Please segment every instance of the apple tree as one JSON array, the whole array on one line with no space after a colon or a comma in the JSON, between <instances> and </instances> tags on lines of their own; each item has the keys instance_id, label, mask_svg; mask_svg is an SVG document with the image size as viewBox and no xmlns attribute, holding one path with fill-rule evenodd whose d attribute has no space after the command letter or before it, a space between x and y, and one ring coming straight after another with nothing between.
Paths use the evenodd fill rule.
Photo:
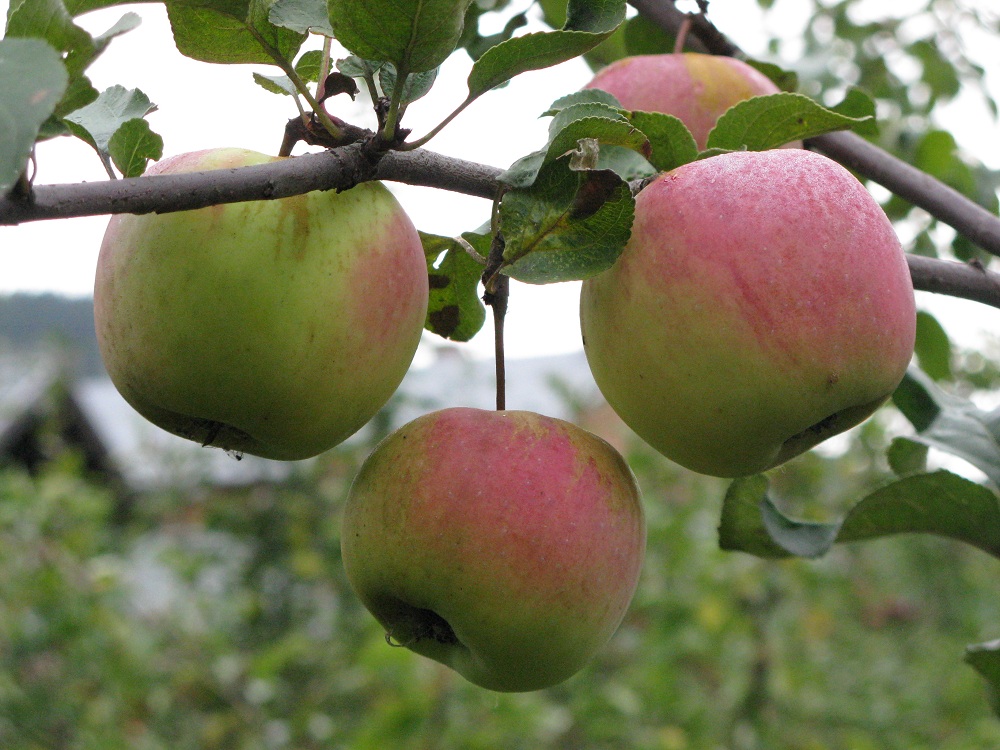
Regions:
<instances>
[{"instance_id":1,"label":"apple tree","mask_svg":"<svg viewBox=\"0 0 1000 750\"><path fill-rule=\"evenodd\" d=\"M454 237L420 234L425 266L417 273L423 326L432 335L466 342L483 326L491 306L496 340L497 408L505 409L503 327L510 281L539 285L572 280L602 286L646 243L656 255L655 269L669 284L609 327L607 360L647 388L622 387L635 409L616 408L628 424L654 411L645 398L668 404L666 424L635 430L672 460L689 461L667 445L684 445L684 431L705 425L756 450L765 437L780 447L754 463L692 459L691 467L733 479L722 499L719 541L722 549L770 558L822 556L834 545L906 533L942 536L1000 557L1000 444L996 412L982 409L963 391L948 333L933 315L913 307L914 289L1000 307L1000 278L988 266L1000 249L995 177L967 158L935 119L936 107L984 79L985 69L955 41L967 30L997 29L996 13L927 0L923 27L902 17L863 22L861 2L814 3L800 35L773 40L770 59L744 66L774 91L752 89L721 106L703 143L684 113L652 104L629 104L627 90L552 91L547 141L510 164L470 163L424 148L472 104L518 76L582 56L597 71L638 55L684 54L688 100L747 81L741 72L733 85L712 59L747 57L713 25L707 1L688 13L660 0L544 0L536 4L471 0L246 0L165 0L175 44L182 55L210 64L274 66L270 74L253 74L263 89L286 98L290 119L275 139L278 157L222 169L145 172L170 149L144 118L155 106L142 91L113 86L99 93L87 77L88 66L141 19L131 10L104 34L91 35L74 22L83 13L122 4L114 0L14 0L0 45L0 220L5 224L91 215L137 215L132 233L109 233L104 249L131 262L145 243L157 254L179 244L220 248L207 226L233 204L251 207L323 191L357 196L379 179L450 190L492 201L491 220ZM895 478L860 491L841 520L801 521L794 492L782 497L780 474L769 470L869 416L889 400L901 421L883 457ZM270 382L265 385L291 413L261 414L261 401L252 401L249 415L212 412L213 390L139 410L167 429L228 450L254 450L253 420L303 419L309 407ZM819 246L814 263L785 268L799 248L849 229L850 221L831 230L827 216L844 202L841 221L869 208L870 194L843 187L849 171L871 186L882 207L870 216L892 228L871 249L869 226L852 242L863 249L840 275L865 277L865 283L833 283ZM47 186L34 181L35 145L59 136L77 137L94 150L109 176L106 182ZM473 59L462 96L427 132L411 132L407 117L455 54ZM680 218L650 232L645 217L685 208L681 199L648 209L654 190L696 174L684 191L690 225L750 226L745 247L732 247L732 231L688 232ZM741 324L759 347L719 346L718 359L698 366L696 396L685 398L660 371L684 372L699 352L698 339L739 333ZM736 205L722 212L728 163L754 164L747 180L763 177L766 158L776 179L755 185L769 197L744 217ZM719 260L727 279L707 301L689 302L674 283ZM239 320L260 332L290 298L252 310L257 291L284 281L260 272ZM993 641L969 647L966 658L994 691L1000 690L1000 645ZM362 90L375 104L372 128L338 117L338 104ZM805 161L824 164L806 190L781 188L782 167ZM817 323L861 326L843 311L862 308L871 328L808 336ZM785 370L781 360L818 363L798 384L767 376ZM112 361L147 361L148 351L122 356L122 334L111 332L102 344ZM293 382L300 353L275 359L281 388ZM278 232L289 212L274 212L270 223L244 220L258 236ZM99 300L99 306L143 305L141 278L124 299ZM635 334L652 325L675 326L678 336L662 340ZM788 221L757 222L780 203L796 205ZM399 283L398 262L376 274L372 288ZM607 292L607 300L626 299L649 274L633 274L638 280ZM981 480L943 467L948 454L978 470ZM125 367L118 383L142 390L150 380ZM244 385L220 371L215 398ZM865 359L835 356L853 339L865 347ZM756 312L728 318L733 299L750 300ZM683 264L669 254L689 236L692 255ZM206 352L231 339L232 327L205 339ZM697 192L717 179L723 191L699 202ZM455 632L433 628L422 636L450 642ZM345 410L356 397L337 392L330 403ZM172 216L193 217L182 240ZM739 252L754 252L755 277L741 277L750 264ZM388 310L403 292L394 288L378 311ZM726 446L708 437L696 454ZM183 427L163 415L187 409ZM208 273L209 257L183 273ZM230 356L232 375L252 365ZM185 284L173 282L161 293L181 295ZM627 359L629 347L642 347L647 358ZM646 313L670 307L662 324ZM878 305L880 290L902 302ZM601 316L609 303L596 301L590 315ZM682 431L676 440L657 439L671 428ZM349 298L360 281L336 289ZM341 356L360 357L365 341ZM528 19L548 25L524 33ZM870 256L885 251L887 260L869 265ZM143 316L125 312L127 329ZM733 411L733 402L765 410ZM645 73L640 84L667 78ZM220 251L240 254L240 241ZM148 326L167 324L153 312ZM765 375L747 388L746 375ZM288 334L281 328L264 348ZM374 330L368 349L386 332Z\"/></svg>"}]
</instances>

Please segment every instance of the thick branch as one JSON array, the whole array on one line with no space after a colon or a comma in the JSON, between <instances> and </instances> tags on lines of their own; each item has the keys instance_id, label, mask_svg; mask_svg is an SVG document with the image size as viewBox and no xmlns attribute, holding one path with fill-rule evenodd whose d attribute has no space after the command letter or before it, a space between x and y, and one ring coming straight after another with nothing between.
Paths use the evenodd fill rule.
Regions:
<instances>
[{"instance_id":1,"label":"thick branch","mask_svg":"<svg viewBox=\"0 0 1000 750\"><path fill-rule=\"evenodd\" d=\"M386 153L374 170L358 144L332 150L308 154L267 164L206 172L157 175L119 180L73 184L35 186L28 197L0 197L0 226L40 220L120 213L161 213L198 208L223 203L280 198L316 190L345 189L365 180L383 179L450 190L489 199L494 197L499 169L447 157L424 150Z\"/></svg>"},{"instance_id":2,"label":"thick branch","mask_svg":"<svg viewBox=\"0 0 1000 750\"><path fill-rule=\"evenodd\" d=\"M995 307L1000 308L1000 274L989 271L979 265L940 260L911 254L906 255L914 288L918 290L948 295L978 302Z\"/></svg>"},{"instance_id":3,"label":"thick branch","mask_svg":"<svg viewBox=\"0 0 1000 750\"><path fill-rule=\"evenodd\" d=\"M949 225L991 254L1000 255L1000 218L929 175L916 169L853 133L841 132L828 134L809 140L807 144L926 211L939 220ZM628 0L639 13L669 33L676 33L687 15L678 11L670 0ZM689 37L697 37L705 51L718 55L743 56L741 50L700 15L693 23Z\"/></svg>"}]
</instances>

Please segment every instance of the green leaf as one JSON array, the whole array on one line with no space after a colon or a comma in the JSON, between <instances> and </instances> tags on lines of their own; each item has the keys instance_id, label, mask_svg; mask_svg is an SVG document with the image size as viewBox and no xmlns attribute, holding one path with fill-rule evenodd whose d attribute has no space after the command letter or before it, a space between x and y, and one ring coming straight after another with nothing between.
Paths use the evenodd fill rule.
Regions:
<instances>
[{"instance_id":1,"label":"green leaf","mask_svg":"<svg viewBox=\"0 0 1000 750\"><path fill-rule=\"evenodd\" d=\"M421 98L429 92L437 76L439 67L432 70L409 74L406 79L400 100L401 104L408 104ZM380 87L386 97L392 97L396 84L397 75L395 67L390 61L379 67L378 78Z\"/></svg>"},{"instance_id":2,"label":"green leaf","mask_svg":"<svg viewBox=\"0 0 1000 750\"><path fill-rule=\"evenodd\" d=\"M916 319L916 335L915 352L920 368L936 381L952 379L951 361L952 357L951 343L947 333L936 317L925 311L918 311Z\"/></svg>"},{"instance_id":3,"label":"green leaf","mask_svg":"<svg viewBox=\"0 0 1000 750\"><path fill-rule=\"evenodd\" d=\"M84 74L85 70L106 48L112 39L138 26L141 18L135 13L126 13L107 31L95 38L73 23L73 19L61 0L34 0L10 6L6 34L7 38L32 38L43 39L63 55L63 62L70 76L62 99L55 107L51 117L40 130L39 139L67 134L67 130L61 119L64 115L88 104L96 99L98 94Z\"/></svg>"},{"instance_id":4,"label":"green leaf","mask_svg":"<svg viewBox=\"0 0 1000 750\"><path fill-rule=\"evenodd\" d=\"M508 19L503 29L497 33L484 36L479 33L478 26L479 17L487 12L474 1L467 10L463 32L459 45L466 50L473 61L477 60L489 49L511 38L516 30L528 24L526 12L518 13Z\"/></svg>"},{"instance_id":5,"label":"green leaf","mask_svg":"<svg viewBox=\"0 0 1000 750\"><path fill-rule=\"evenodd\" d=\"M989 701L993 711L1000 717L1000 639L990 642L969 646L966 651L965 661L977 671L987 682Z\"/></svg>"},{"instance_id":6,"label":"green leaf","mask_svg":"<svg viewBox=\"0 0 1000 750\"><path fill-rule=\"evenodd\" d=\"M900 437L893 440L887 451L887 459L891 469L898 476L905 476L926 471L927 458L929 450L927 446L907 438Z\"/></svg>"},{"instance_id":7,"label":"green leaf","mask_svg":"<svg viewBox=\"0 0 1000 750\"><path fill-rule=\"evenodd\" d=\"M96 150L109 173L113 176L109 146L110 141L118 129L130 120L142 118L156 109L143 92L137 89L128 90L121 86L115 85L102 92L96 101L72 113L65 118L66 124L75 135L88 143Z\"/></svg>"},{"instance_id":8,"label":"green leaf","mask_svg":"<svg viewBox=\"0 0 1000 750\"><path fill-rule=\"evenodd\" d=\"M279 75L272 76L254 72L253 77L254 81L268 92L283 95L288 95L295 96L298 92L289 76Z\"/></svg>"},{"instance_id":9,"label":"green leaf","mask_svg":"<svg viewBox=\"0 0 1000 750\"><path fill-rule=\"evenodd\" d=\"M465 14L471 0L328 0L329 17L336 39L353 53L365 59L391 61L398 70L415 73L431 70L439 66L456 48L462 33Z\"/></svg>"},{"instance_id":10,"label":"green leaf","mask_svg":"<svg viewBox=\"0 0 1000 750\"><path fill-rule=\"evenodd\" d=\"M592 103L601 104L619 111L622 109L620 102L611 94L600 89L585 89L560 97L540 116L554 116L563 110L575 105Z\"/></svg>"},{"instance_id":11,"label":"green leaf","mask_svg":"<svg viewBox=\"0 0 1000 750\"><path fill-rule=\"evenodd\" d=\"M659 171L644 157L632 149L613 145L603 145L600 149L597 165L597 169L604 169L613 171L627 182L643 179L656 175Z\"/></svg>"},{"instance_id":12,"label":"green leaf","mask_svg":"<svg viewBox=\"0 0 1000 750\"><path fill-rule=\"evenodd\" d=\"M776 543L764 526L761 505L765 500L768 484L767 478L761 474L735 479L728 488L724 498L719 527L719 545L721 549L731 551L741 551L763 558L781 558L790 556L789 552Z\"/></svg>"},{"instance_id":13,"label":"green leaf","mask_svg":"<svg viewBox=\"0 0 1000 750\"><path fill-rule=\"evenodd\" d=\"M995 494L983 486L947 471L937 471L902 478L869 494L856 504L841 521L830 523L803 522L789 518L778 509L767 495L767 480L761 475L735 480L725 496L720 530L720 545L723 549L747 552L762 557L800 556L813 558L825 554L833 544L867 540L905 533L921 533L944 537L967 543L993 556L1000 557L1000 505Z\"/></svg>"},{"instance_id":14,"label":"green leaf","mask_svg":"<svg viewBox=\"0 0 1000 750\"><path fill-rule=\"evenodd\" d=\"M617 109L597 101L583 101L557 109L549 128L549 141L544 149L520 159L498 177L500 181L512 187L526 188L532 185L543 167L561 158L576 148L581 139L593 139L604 145L621 146L638 151L644 156L650 154L650 144L645 135L637 128Z\"/></svg>"},{"instance_id":15,"label":"green leaf","mask_svg":"<svg viewBox=\"0 0 1000 750\"><path fill-rule=\"evenodd\" d=\"M875 137L880 133L876 117L876 104L870 96L859 88L851 87L848 91L843 101L829 109L840 114L863 120L851 128L859 134L868 137Z\"/></svg>"},{"instance_id":16,"label":"green leaf","mask_svg":"<svg viewBox=\"0 0 1000 750\"><path fill-rule=\"evenodd\" d=\"M351 55L335 62L338 70L345 75L354 78L363 78L374 75L385 62L366 60L355 55Z\"/></svg>"},{"instance_id":17,"label":"green leaf","mask_svg":"<svg viewBox=\"0 0 1000 750\"><path fill-rule=\"evenodd\" d=\"M665 31L654 22L641 15L637 15L627 21L624 25L623 41L628 55L661 54L673 49L675 44L675 37Z\"/></svg>"},{"instance_id":18,"label":"green leaf","mask_svg":"<svg viewBox=\"0 0 1000 750\"><path fill-rule=\"evenodd\" d=\"M539 284L588 278L612 266L629 239L634 211L634 199L627 183L614 173L606 170L574 171L562 162L545 166L530 189L513 189L505 195L500 205L500 227L505 243L503 273L523 282Z\"/></svg>"},{"instance_id":19,"label":"green leaf","mask_svg":"<svg viewBox=\"0 0 1000 750\"><path fill-rule=\"evenodd\" d=\"M69 77L57 51L40 39L0 38L0 195L5 195L24 172L31 152L41 127L54 111L66 88Z\"/></svg>"},{"instance_id":20,"label":"green leaf","mask_svg":"<svg viewBox=\"0 0 1000 750\"><path fill-rule=\"evenodd\" d=\"M977 197L977 184L971 168L959 157L957 142L949 132L941 130L931 130L923 136L917 146L913 159L914 166L944 182L968 197L973 198Z\"/></svg>"},{"instance_id":21,"label":"green leaf","mask_svg":"<svg viewBox=\"0 0 1000 750\"><path fill-rule=\"evenodd\" d=\"M6 31L6 38L42 38L58 51L66 54L66 66L72 77L81 72L97 53L96 41L83 29L73 23L73 18L66 9L61 0L34 0L9 7Z\"/></svg>"},{"instance_id":22,"label":"green leaf","mask_svg":"<svg viewBox=\"0 0 1000 750\"><path fill-rule=\"evenodd\" d=\"M787 92L795 92L798 88L798 75L793 71L788 71L775 64L762 61L747 59L746 63L766 76L782 91Z\"/></svg>"},{"instance_id":23,"label":"green leaf","mask_svg":"<svg viewBox=\"0 0 1000 750\"><path fill-rule=\"evenodd\" d=\"M484 267L470 256L457 239L428 234L420 232L428 267L429 295L428 313L425 324L426 329L443 337L456 341L469 341L482 327L486 318L485 308L479 297L478 286Z\"/></svg>"},{"instance_id":24,"label":"green leaf","mask_svg":"<svg viewBox=\"0 0 1000 750\"><path fill-rule=\"evenodd\" d=\"M291 62L305 38L305 34L276 26L268 20L270 8L268 0L165 0L176 48L184 55L203 62L226 64L273 64L279 59Z\"/></svg>"},{"instance_id":25,"label":"green leaf","mask_svg":"<svg viewBox=\"0 0 1000 750\"><path fill-rule=\"evenodd\" d=\"M113 133L108 142L108 151L113 162L124 177L136 177L144 173L149 160L159 160L163 153L163 138L152 131L147 121L138 117L126 121Z\"/></svg>"},{"instance_id":26,"label":"green leaf","mask_svg":"<svg viewBox=\"0 0 1000 750\"><path fill-rule=\"evenodd\" d=\"M314 82L318 81L320 71L323 59L323 53L319 50L311 50L304 53L296 62L294 68L300 79L307 82Z\"/></svg>"},{"instance_id":27,"label":"green leaf","mask_svg":"<svg viewBox=\"0 0 1000 750\"><path fill-rule=\"evenodd\" d=\"M652 147L652 153L648 158L650 163L659 171L668 171L698 159L698 146L692 134L680 119L669 114L648 112L631 112L628 119L647 136Z\"/></svg>"},{"instance_id":28,"label":"green leaf","mask_svg":"<svg viewBox=\"0 0 1000 750\"><path fill-rule=\"evenodd\" d=\"M563 29L549 32L537 32L514 38L492 47L476 61L468 77L469 101L522 73L555 65L578 56L591 49L612 34L625 18L625 0L570 0L567 20Z\"/></svg>"},{"instance_id":29,"label":"green leaf","mask_svg":"<svg viewBox=\"0 0 1000 750\"><path fill-rule=\"evenodd\" d=\"M933 100L942 99L947 100L956 96L961 89L961 81L954 65L942 52L939 45L935 40L923 39L913 43L906 50L919 59L923 68L921 78L931 89Z\"/></svg>"},{"instance_id":30,"label":"green leaf","mask_svg":"<svg viewBox=\"0 0 1000 750\"><path fill-rule=\"evenodd\" d=\"M320 34L331 37L335 35L330 24L326 0L276 0L270 7L268 16L269 22L273 25L291 30L301 34L312 33Z\"/></svg>"},{"instance_id":31,"label":"green leaf","mask_svg":"<svg viewBox=\"0 0 1000 750\"><path fill-rule=\"evenodd\" d=\"M720 117L708 138L707 147L734 150L746 149L756 151L779 147L787 143L850 127L865 120L839 114L823 107L804 95L789 93L781 93L751 98L735 105Z\"/></svg>"},{"instance_id":32,"label":"green leaf","mask_svg":"<svg viewBox=\"0 0 1000 750\"><path fill-rule=\"evenodd\" d=\"M893 402L918 432L912 439L928 446L942 450L963 459L982 471L994 485L1000 486L1000 410L984 412L970 401L943 391L921 370L911 368L893 395Z\"/></svg>"}]
</instances>

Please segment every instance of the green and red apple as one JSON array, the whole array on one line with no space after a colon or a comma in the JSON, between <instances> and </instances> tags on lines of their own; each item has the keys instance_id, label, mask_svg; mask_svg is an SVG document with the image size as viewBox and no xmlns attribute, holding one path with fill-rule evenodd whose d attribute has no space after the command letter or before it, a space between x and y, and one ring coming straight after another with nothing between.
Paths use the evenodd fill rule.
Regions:
<instances>
[{"instance_id":1,"label":"green and red apple","mask_svg":"<svg viewBox=\"0 0 1000 750\"><path fill-rule=\"evenodd\" d=\"M586 354L596 382L614 411L643 439L667 457L697 472L728 477L752 474L774 467L866 419L889 397L902 378L913 354L915 331L914 294L906 260L892 226L877 202L848 170L825 157L798 148L760 152L733 152L684 165L660 176L638 194L631 238L614 267L582 284L581 323Z\"/></svg>"},{"instance_id":2,"label":"green and red apple","mask_svg":"<svg viewBox=\"0 0 1000 750\"><path fill-rule=\"evenodd\" d=\"M615 96L626 110L666 113L679 118L692 133L699 148L704 150L709 134L719 117L735 104L755 96L779 93L779 88L767 77L746 63L731 57L691 53L639 55L620 59L601 69L586 87L601 89Z\"/></svg>"},{"instance_id":3,"label":"green and red apple","mask_svg":"<svg viewBox=\"0 0 1000 750\"><path fill-rule=\"evenodd\" d=\"M344 440L366 423L396 390L415 353L426 315L428 291L426 265L418 233L396 200L383 185L369 181L342 193L318 191L278 200L238 203L159 215L121 215L111 218L100 252L94 292L96 329L101 353L111 379L127 401L143 416L166 430L201 443L276 459L300 459L318 454ZM274 157L231 147L190 153L160 161L149 173L158 174L223 169L270 162Z\"/></svg>"},{"instance_id":4,"label":"green and red apple","mask_svg":"<svg viewBox=\"0 0 1000 750\"><path fill-rule=\"evenodd\" d=\"M644 516L634 478L622 456L602 439L570 423L529 412L449 408L420 417L387 437L366 460L352 486L343 516L342 551L347 577L360 598L385 629L389 641L447 665L477 685L497 691L530 691L557 684L581 669L615 632L634 594L645 547Z\"/></svg>"}]
</instances>

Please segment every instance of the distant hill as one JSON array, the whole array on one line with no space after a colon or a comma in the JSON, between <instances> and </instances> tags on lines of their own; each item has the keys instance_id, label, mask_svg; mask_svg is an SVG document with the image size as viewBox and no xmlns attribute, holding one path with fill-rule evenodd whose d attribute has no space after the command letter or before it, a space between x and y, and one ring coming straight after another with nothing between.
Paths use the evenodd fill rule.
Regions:
<instances>
[{"instance_id":1,"label":"distant hill","mask_svg":"<svg viewBox=\"0 0 1000 750\"><path fill-rule=\"evenodd\" d=\"M105 374L97 346L93 318L93 302L91 298L68 297L50 293L36 294L19 293L11 295L0 295L0 349L15 350L28 350L43 346L57 346L68 353L78 375L87 376Z\"/></svg>"}]
</instances>

